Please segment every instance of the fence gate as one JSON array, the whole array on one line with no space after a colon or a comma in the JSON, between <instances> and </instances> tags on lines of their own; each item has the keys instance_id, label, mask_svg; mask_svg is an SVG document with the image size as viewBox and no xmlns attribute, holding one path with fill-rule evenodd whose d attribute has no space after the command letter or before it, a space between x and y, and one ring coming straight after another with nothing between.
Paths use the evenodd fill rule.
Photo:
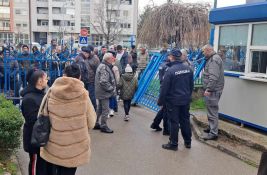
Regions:
<instances>
[{"instance_id":1,"label":"fence gate","mask_svg":"<svg viewBox=\"0 0 267 175\"><path fill-rule=\"evenodd\" d=\"M161 63L167 58L167 54L165 54L155 53L152 57L150 62L146 68L140 79L138 83L139 85L138 89L134 97L133 102L135 104L140 104L154 111L158 111L160 109L158 105L157 106L157 101L159 96L160 88L159 76L159 72L158 70ZM199 50L200 51L190 53L188 56L189 60L193 63L194 69L194 84L195 88L200 87L202 87L202 82L201 73L205 65L205 59L202 54L203 53Z\"/></svg>"}]
</instances>

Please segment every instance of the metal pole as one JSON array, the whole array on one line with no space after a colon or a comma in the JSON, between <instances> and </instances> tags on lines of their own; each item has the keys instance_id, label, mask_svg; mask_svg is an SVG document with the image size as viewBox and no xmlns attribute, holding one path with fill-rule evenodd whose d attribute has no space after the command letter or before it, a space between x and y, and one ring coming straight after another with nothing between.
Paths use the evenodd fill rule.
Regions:
<instances>
[{"instance_id":1,"label":"metal pole","mask_svg":"<svg viewBox=\"0 0 267 175\"><path fill-rule=\"evenodd\" d=\"M214 0L214 7L212 8L217 8L217 0Z\"/></svg>"},{"instance_id":2,"label":"metal pole","mask_svg":"<svg viewBox=\"0 0 267 175\"><path fill-rule=\"evenodd\" d=\"M30 52L31 53L32 48L31 50L32 46L32 34L31 21L31 0L29 0L29 32L30 46L30 50L29 48Z\"/></svg>"},{"instance_id":3,"label":"metal pole","mask_svg":"<svg viewBox=\"0 0 267 175\"><path fill-rule=\"evenodd\" d=\"M214 43L214 36L215 28L214 24L211 24L210 35L210 45L213 45ZM214 9L217 8L217 0L214 0L214 8L213 6Z\"/></svg>"}]
</instances>

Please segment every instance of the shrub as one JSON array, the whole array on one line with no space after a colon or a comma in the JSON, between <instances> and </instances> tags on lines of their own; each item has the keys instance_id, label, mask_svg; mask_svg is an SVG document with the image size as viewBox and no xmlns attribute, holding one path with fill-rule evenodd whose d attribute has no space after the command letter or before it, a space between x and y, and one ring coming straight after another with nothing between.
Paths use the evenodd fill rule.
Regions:
<instances>
[{"instance_id":1,"label":"shrub","mask_svg":"<svg viewBox=\"0 0 267 175\"><path fill-rule=\"evenodd\" d=\"M1 94L0 96L0 149L8 149L13 150L19 147L20 145L21 125L22 127L23 122L23 118L21 113L18 108L14 106L10 100L6 100Z\"/></svg>"}]
</instances>

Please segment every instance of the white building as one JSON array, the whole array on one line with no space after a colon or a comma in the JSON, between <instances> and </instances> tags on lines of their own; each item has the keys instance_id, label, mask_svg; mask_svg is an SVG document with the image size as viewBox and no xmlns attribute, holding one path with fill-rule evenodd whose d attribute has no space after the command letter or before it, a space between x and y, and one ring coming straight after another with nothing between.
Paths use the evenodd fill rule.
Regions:
<instances>
[{"instance_id":1,"label":"white building","mask_svg":"<svg viewBox=\"0 0 267 175\"><path fill-rule=\"evenodd\" d=\"M13 11L14 17L14 33L13 35L14 39L14 43L21 43L28 44L29 42L29 4L29 0L14 0L14 7Z\"/></svg>"},{"instance_id":2,"label":"white building","mask_svg":"<svg viewBox=\"0 0 267 175\"><path fill-rule=\"evenodd\" d=\"M81 7L80 0L32 0L31 8L33 39L34 42L41 42L50 43L51 39L55 38L59 40L62 39L66 42L70 41L71 37L77 38L80 31L81 17L80 13L81 11Z\"/></svg>"},{"instance_id":3,"label":"white building","mask_svg":"<svg viewBox=\"0 0 267 175\"><path fill-rule=\"evenodd\" d=\"M132 39L133 41L137 34L137 29L138 7L138 0L91 0L90 13L90 40L93 45L100 45L107 44L108 29L110 29L109 39L110 38L109 44L119 44L130 47Z\"/></svg>"}]
</instances>

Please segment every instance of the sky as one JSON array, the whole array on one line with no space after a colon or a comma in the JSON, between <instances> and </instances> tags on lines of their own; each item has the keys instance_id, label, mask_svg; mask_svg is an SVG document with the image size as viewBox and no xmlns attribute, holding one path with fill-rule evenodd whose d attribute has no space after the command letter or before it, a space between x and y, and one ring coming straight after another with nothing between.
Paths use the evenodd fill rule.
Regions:
<instances>
[{"instance_id":1,"label":"sky","mask_svg":"<svg viewBox=\"0 0 267 175\"><path fill-rule=\"evenodd\" d=\"M217 7L222 7L236 5L244 4L247 1L245 0L217 0ZM139 0L139 8L140 12L142 12L145 6L148 5L152 5L152 0ZM205 2L211 3L213 7L214 0L182 0L182 2L190 3ZM155 4L156 5L160 5L167 2L167 0L153 0Z\"/></svg>"}]
</instances>

